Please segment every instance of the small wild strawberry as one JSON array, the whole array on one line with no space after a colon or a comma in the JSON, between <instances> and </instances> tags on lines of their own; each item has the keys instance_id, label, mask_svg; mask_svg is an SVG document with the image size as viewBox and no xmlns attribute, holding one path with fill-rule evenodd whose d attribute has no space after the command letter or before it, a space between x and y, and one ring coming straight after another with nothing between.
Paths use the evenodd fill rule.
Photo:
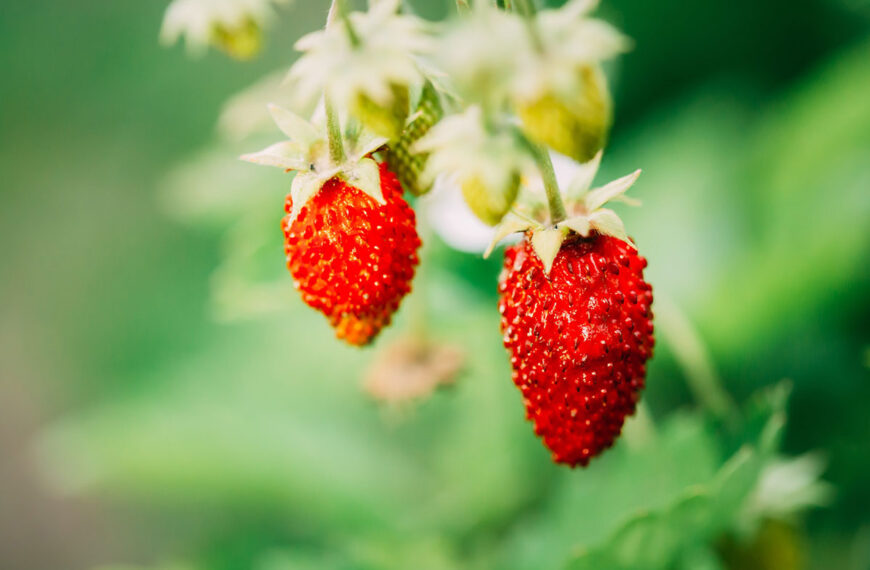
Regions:
<instances>
[{"instance_id":1,"label":"small wild strawberry","mask_svg":"<svg viewBox=\"0 0 870 570\"><path fill-rule=\"evenodd\" d=\"M620 199L638 176L639 171L593 191L586 191L601 156L576 178L566 195L578 201L569 205L570 218L547 227L510 214L497 234L497 240L512 231L526 231L524 241L506 250L504 268L499 283L501 322L504 344L510 353L514 382L522 392L528 419L534 422L536 432L551 451L555 462L584 466L612 444L621 431L626 416L633 414L645 380L645 363L651 357L654 344L651 305L653 300L651 287L642 276L647 261L638 255L615 212L600 207L609 200Z\"/></svg>"},{"instance_id":2,"label":"small wild strawberry","mask_svg":"<svg viewBox=\"0 0 870 570\"><path fill-rule=\"evenodd\" d=\"M523 394L528 418L534 422L535 432L552 452L555 462L583 465L610 446L620 433L625 417L634 413L646 372L645 363L651 355L654 342L651 308L652 298L651 287L643 279L644 258L638 256L633 247L620 239L591 232L588 238L572 234L563 243L548 275L529 240L508 248L499 287L504 342L511 355L514 382Z\"/></svg>"},{"instance_id":3,"label":"small wild strawberry","mask_svg":"<svg viewBox=\"0 0 870 570\"><path fill-rule=\"evenodd\" d=\"M250 161L297 171L285 207L287 214L282 221L288 267L305 302L325 315L339 337L354 345L367 345L389 321L409 289L418 262L417 251L421 244L415 226L415 214L404 199L402 185L384 163L379 164L371 155L387 142L355 127L349 128L345 138L325 132L323 125L315 125L284 109L273 105L270 110L277 124L290 139L243 158Z\"/></svg>"},{"instance_id":4,"label":"small wild strawberry","mask_svg":"<svg viewBox=\"0 0 870 570\"><path fill-rule=\"evenodd\" d=\"M396 177L384 164L380 164L380 182L384 203L380 204L370 196L337 177L330 179L315 196L302 207L296 217L292 218L293 198L289 195L286 202L287 215L282 221L288 267L305 302L325 315L336 330L336 336L354 345L367 345L382 328L389 324L403 297L409 292L418 260L417 251L421 244L415 228L415 214L402 197L402 188Z\"/></svg>"}]
</instances>

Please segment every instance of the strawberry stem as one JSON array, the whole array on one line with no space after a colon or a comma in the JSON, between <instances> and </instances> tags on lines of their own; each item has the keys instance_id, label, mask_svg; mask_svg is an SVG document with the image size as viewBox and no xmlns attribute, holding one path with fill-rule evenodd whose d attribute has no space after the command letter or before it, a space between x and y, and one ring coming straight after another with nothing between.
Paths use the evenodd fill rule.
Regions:
<instances>
[{"instance_id":1,"label":"strawberry stem","mask_svg":"<svg viewBox=\"0 0 870 570\"><path fill-rule=\"evenodd\" d=\"M535 21L536 14L537 10L535 4L535 0L517 0L517 10L523 15L526 22L529 35L535 48L539 51L543 51L544 45Z\"/></svg>"},{"instance_id":2,"label":"strawberry stem","mask_svg":"<svg viewBox=\"0 0 870 570\"><path fill-rule=\"evenodd\" d=\"M470 8L469 4L467 0L456 0L456 4L457 12L461 14L465 14L469 12Z\"/></svg>"},{"instance_id":3,"label":"strawberry stem","mask_svg":"<svg viewBox=\"0 0 870 570\"><path fill-rule=\"evenodd\" d=\"M327 18L327 27L331 26L334 22L336 18L341 18L344 25L350 43L353 48L361 45L361 40L355 29L354 29L349 17L347 7L344 0L333 0Z\"/></svg>"},{"instance_id":4,"label":"strawberry stem","mask_svg":"<svg viewBox=\"0 0 870 570\"><path fill-rule=\"evenodd\" d=\"M562 199L551 158L546 148L537 145L533 145L533 152L535 160L542 177L547 198L549 214L550 214L550 223L554 225L566 219L567 213Z\"/></svg>"},{"instance_id":5,"label":"strawberry stem","mask_svg":"<svg viewBox=\"0 0 870 570\"><path fill-rule=\"evenodd\" d=\"M343 164L346 159L339 116L333 105L329 96L324 93L324 106L327 122L327 131L329 152L332 163L336 166Z\"/></svg>"}]
</instances>

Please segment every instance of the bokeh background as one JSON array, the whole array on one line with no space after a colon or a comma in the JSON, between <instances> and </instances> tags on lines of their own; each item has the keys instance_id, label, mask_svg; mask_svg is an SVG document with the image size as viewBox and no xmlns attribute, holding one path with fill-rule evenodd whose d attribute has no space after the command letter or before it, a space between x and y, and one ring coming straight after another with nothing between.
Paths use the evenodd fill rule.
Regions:
<instances>
[{"instance_id":1,"label":"bokeh background","mask_svg":"<svg viewBox=\"0 0 870 570\"><path fill-rule=\"evenodd\" d=\"M326 2L299 0L274 23L261 57L244 64L213 51L197 61L157 43L164 2L5 0L0 7L0 384L0 569L9 570L112 568L242 569L339 568L551 568L592 553L647 561L637 567L870 569L870 79L870 4L862 0L606 1L600 13L636 40L635 50L610 69L617 112L601 180L641 167L645 171L634 192L645 206L622 214L650 264L648 275L660 299L659 348L647 382L648 424L584 471L554 467L524 418L500 340L495 287L500 262L453 250L430 232L416 295L427 316L432 337L467 350L466 366L453 387L402 410L379 407L360 387L376 354L408 331L408 307L372 350L358 351L338 343L321 317L300 304L284 271L278 224L288 183L281 174L234 162L238 152L260 148L260 141L233 141L216 134L216 121L227 98L292 61L294 39L321 24ZM674 506L689 488L716 494L720 467L737 447L689 387L717 376L738 406L761 388L789 378L793 393L783 405L788 417L778 454L804 457L803 472L823 478L805 502L826 505L741 530L745 513L709 513L702 526ZM635 519L653 529L635 542L618 539L620 526ZM428 18L444 17L442 2L414 3Z\"/></svg>"}]
</instances>

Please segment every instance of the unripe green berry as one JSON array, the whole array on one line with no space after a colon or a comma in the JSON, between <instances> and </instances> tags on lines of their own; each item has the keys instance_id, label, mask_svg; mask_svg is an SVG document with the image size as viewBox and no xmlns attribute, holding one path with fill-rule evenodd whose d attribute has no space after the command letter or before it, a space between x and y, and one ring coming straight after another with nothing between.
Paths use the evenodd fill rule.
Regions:
<instances>
[{"instance_id":1,"label":"unripe green berry","mask_svg":"<svg viewBox=\"0 0 870 570\"><path fill-rule=\"evenodd\" d=\"M578 70L580 90L570 101L550 91L546 91L537 97L530 100L516 102L516 110L523 123L524 132L533 140L580 162L588 162L604 146L612 118L612 106L604 75L598 66L586 66Z\"/></svg>"},{"instance_id":2,"label":"unripe green berry","mask_svg":"<svg viewBox=\"0 0 870 570\"><path fill-rule=\"evenodd\" d=\"M474 214L483 222L492 226L497 225L515 202L519 191L520 177L518 173L511 173L502 187L495 187L483 180L480 176L472 175L462 180L461 187L464 199Z\"/></svg>"},{"instance_id":3,"label":"unripe green berry","mask_svg":"<svg viewBox=\"0 0 870 570\"><path fill-rule=\"evenodd\" d=\"M352 113L359 121L373 132L379 135L393 140L400 136L404 128L409 112L409 92L407 86L392 84L390 88L391 95L389 103L385 105L378 103L363 93L358 93L352 103Z\"/></svg>"}]
</instances>

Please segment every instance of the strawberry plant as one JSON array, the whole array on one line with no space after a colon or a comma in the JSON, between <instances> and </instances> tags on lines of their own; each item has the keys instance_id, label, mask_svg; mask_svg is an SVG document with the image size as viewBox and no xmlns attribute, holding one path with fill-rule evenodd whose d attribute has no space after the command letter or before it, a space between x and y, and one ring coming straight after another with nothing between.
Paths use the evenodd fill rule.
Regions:
<instances>
[{"instance_id":1,"label":"strawberry plant","mask_svg":"<svg viewBox=\"0 0 870 570\"><path fill-rule=\"evenodd\" d=\"M159 500L162 484L210 505L255 488L257 508L295 524L290 537L262 537L244 544L247 562L266 569L307 567L408 568L423 560L438 568L720 568L741 557L739 550L830 496L816 456L785 457L780 449L790 386L782 382L739 404L720 384L703 336L681 310L682 300L652 295L657 276L668 272L631 235L662 225L677 208L645 189L630 155L613 167L605 152L615 111L607 79L614 59L632 48L630 39L595 14L596 1L570 0L554 8L529 0L449 2L450 14L435 22L417 15L411 2L334 0L323 12L325 26L297 40L298 60L229 101L219 121L222 139L172 181L192 213L229 227L225 257L214 274L214 303L228 320L241 315L260 323L239 335L247 358L237 363L216 349L206 382L184 369L170 375L184 406L166 410L147 397L124 411L131 430L118 432L119 414L99 413L61 425L45 439L46 460L69 453L80 459L65 483L75 491L102 484ZM291 15L300 2L223 0L230 12L188 0L175 0L167 12L163 38L185 37L196 48L215 47L239 59L253 56L266 33L276 33L275 10ZM687 380L698 407L654 415L644 397L658 335ZM486 236L485 258L511 240L483 277L446 269L446 242L472 229ZM172 443L188 463L163 464L159 434L164 421L178 427ZM322 320L319 311L342 343L330 343L326 358L316 357ZM457 282L474 279L492 294L485 309ZM238 418L212 434L210 418L241 409L254 425ZM447 195L455 199L444 226L432 225L430 214ZM798 482L792 494L776 495L777 476ZM348 384L362 377L378 411ZM231 153L257 165L277 167L274 178L248 164L231 163ZM611 182L596 181L599 170L627 167ZM204 550L227 547L217 532L206 536ZM644 195L648 204L623 215L621 205L640 206L627 190ZM244 387L234 380L251 370L263 377ZM90 435L122 432L128 446ZM294 324L289 332L268 319L275 313ZM196 180L208 179L206 191L189 199ZM652 140L637 160L661 151ZM208 567L207 557L193 556L192 568ZM312 499L322 492L342 508ZM254 444L251 433L269 433Z\"/></svg>"}]
</instances>

